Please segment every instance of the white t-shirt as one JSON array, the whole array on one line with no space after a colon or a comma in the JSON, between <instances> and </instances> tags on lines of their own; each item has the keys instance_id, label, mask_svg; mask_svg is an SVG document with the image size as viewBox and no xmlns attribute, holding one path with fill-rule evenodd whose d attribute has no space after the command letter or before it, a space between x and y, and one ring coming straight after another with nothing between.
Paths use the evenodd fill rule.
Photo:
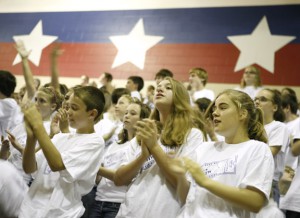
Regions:
<instances>
[{"instance_id":1,"label":"white t-shirt","mask_svg":"<svg viewBox=\"0 0 300 218\"><path fill-rule=\"evenodd\" d=\"M19 106L15 100L11 98L7 98L3 99L0 99L0 135L4 136L5 139L7 137L7 133L4 131L7 130L11 131L15 126L23 121L23 117Z\"/></svg>"},{"instance_id":2,"label":"white t-shirt","mask_svg":"<svg viewBox=\"0 0 300 218\"><path fill-rule=\"evenodd\" d=\"M254 140L249 141L237 144L228 144L225 142L207 142L198 147L196 151L197 156L196 161L202 168L203 172L210 178L223 184L235 187L244 188L248 186L254 187L261 191L268 200L271 187L274 168L274 163L271 151L265 143ZM178 216L186 218L194 217L201 218L224 218L233 217L246 218L251 217L255 214L240 208L236 207L205 189L201 187L192 179L192 180L185 204Z\"/></svg>"},{"instance_id":3,"label":"white t-shirt","mask_svg":"<svg viewBox=\"0 0 300 218\"><path fill-rule=\"evenodd\" d=\"M273 120L271 123L264 125L264 127L268 137L268 143L270 147L273 146L281 146L280 150L274 158L275 167L274 174L274 178L272 178L276 181L279 181L280 177L282 174L284 170L285 164L285 156L289 143L289 132L285 124L281 122Z\"/></svg>"},{"instance_id":4,"label":"white t-shirt","mask_svg":"<svg viewBox=\"0 0 300 218\"><path fill-rule=\"evenodd\" d=\"M235 90L238 90L248 94L252 99L254 99L258 93L259 91L263 89L263 87L247 86L243 88L240 87L236 87Z\"/></svg>"},{"instance_id":5,"label":"white t-shirt","mask_svg":"<svg viewBox=\"0 0 300 218\"><path fill-rule=\"evenodd\" d=\"M135 138L131 139L133 140L128 141L123 144L114 143L110 145L105 154L102 162L104 167L110 169L116 169L122 165L132 161L135 157L136 150L140 148ZM113 181L103 177L97 187L96 198L97 201L103 201L121 203L124 201L126 190L127 192L127 186L115 186Z\"/></svg>"},{"instance_id":6,"label":"white t-shirt","mask_svg":"<svg viewBox=\"0 0 300 218\"><path fill-rule=\"evenodd\" d=\"M279 205L280 209L294 211L300 213L300 165L298 165L298 166L295 172L296 172L291 184L287 192L284 197L280 198L280 203Z\"/></svg>"},{"instance_id":7,"label":"white t-shirt","mask_svg":"<svg viewBox=\"0 0 300 218\"><path fill-rule=\"evenodd\" d=\"M280 197L280 201L279 206L281 209L295 211L300 212L300 173L299 156L295 157L293 155L291 152L291 148L289 147L286 157L286 164L287 166L291 166L295 171L295 175L289 188L286 194L285 195ZM298 116L298 118L294 120L287 123L286 124L289 130L291 135L290 136L291 142L295 139L300 139L300 119Z\"/></svg>"},{"instance_id":8,"label":"white t-shirt","mask_svg":"<svg viewBox=\"0 0 300 218\"><path fill-rule=\"evenodd\" d=\"M146 218L175 217L181 206L179 200L177 199L176 192L173 187L169 184L151 155L142 167L141 172L130 185L125 197L125 202L121 204L117 217L138 218ZM195 153L196 148L202 144L204 138L202 132L197 129L192 129L187 137L187 141L177 149L163 146L160 141L158 142L165 152L175 151L179 157L185 156L188 157L192 157Z\"/></svg>"},{"instance_id":9,"label":"white t-shirt","mask_svg":"<svg viewBox=\"0 0 300 218\"><path fill-rule=\"evenodd\" d=\"M198 90L200 91L195 91L193 94L193 100L195 101L200 98L207 98L211 100L212 101L214 100L215 96L214 92L211 90L204 88L206 89Z\"/></svg>"},{"instance_id":10,"label":"white t-shirt","mask_svg":"<svg viewBox=\"0 0 300 218\"><path fill-rule=\"evenodd\" d=\"M285 216L282 211L278 208L277 203L271 198L270 197L268 204L260 210L258 214L257 214L255 218L285 218Z\"/></svg>"},{"instance_id":11,"label":"white t-shirt","mask_svg":"<svg viewBox=\"0 0 300 218\"><path fill-rule=\"evenodd\" d=\"M98 122L98 123L94 125L95 131L97 133L101 135L102 136L111 132L113 128L117 127L115 130L115 132L113 134L105 143L106 148L113 143L117 142L118 140L118 135L123 128L123 122L122 122L119 120L115 121L111 120L106 117Z\"/></svg>"},{"instance_id":12,"label":"white t-shirt","mask_svg":"<svg viewBox=\"0 0 300 218\"><path fill-rule=\"evenodd\" d=\"M22 162L23 157L21 153L11 145L10 148L11 152L9 157L8 160L9 161L14 165L21 174L27 184L31 181L31 175L24 172ZM16 139L23 148L25 148L26 144L27 136L26 130L24 124L25 123L20 123L13 129L11 133L15 136ZM49 134L50 132L50 126L51 122L49 121L45 121L43 122L45 130ZM38 141L36 147L39 146Z\"/></svg>"},{"instance_id":13,"label":"white t-shirt","mask_svg":"<svg viewBox=\"0 0 300 218\"><path fill-rule=\"evenodd\" d=\"M142 98L140 92L136 91L131 91L131 96L132 98L136 98L140 100L141 102Z\"/></svg>"},{"instance_id":14,"label":"white t-shirt","mask_svg":"<svg viewBox=\"0 0 300 218\"><path fill-rule=\"evenodd\" d=\"M81 199L82 196L90 192L95 183L95 178L101 163L99 160L104 147L104 142L102 137L95 133L89 134L65 133L58 133L52 140L54 144L60 153L66 169L58 172L52 172L42 151L37 152L36 156L38 170L35 175L35 179L32 184L22 204L21 209L20 218L30 218L34 217L45 218L72 217L72 218L81 217L85 210L82 204Z\"/></svg>"},{"instance_id":15,"label":"white t-shirt","mask_svg":"<svg viewBox=\"0 0 300 218\"><path fill-rule=\"evenodd\" d=\"M18 217L21 205L24 197L28 189L27 185L24 181L22 177L12 164L6 161L0 160L0 167L1 171L0 182L0 217Z\"/></svg>"},{"instance_id":16,"label":"white t-shirt","mask_svg":"<svg viewBox=\"0 0 300 218\"><path fill-rule=\"evenodd\" d=\"M294 141L296 139L300 140L300 117L299 117L294 120L286 123L286 125L289 131L290 135L290 143ZM294 157L291 151L291 150L290 146L289 146L286 153L285 164L287 166L289 166L292 167L295 171L298 165L298 157Z\"/></svg>"}]
</instances>

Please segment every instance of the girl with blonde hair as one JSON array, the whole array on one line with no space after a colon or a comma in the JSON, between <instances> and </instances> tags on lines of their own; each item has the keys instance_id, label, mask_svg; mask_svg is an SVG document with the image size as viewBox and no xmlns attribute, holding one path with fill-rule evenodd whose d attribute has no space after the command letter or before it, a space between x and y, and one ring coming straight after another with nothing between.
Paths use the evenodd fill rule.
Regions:
<instances>
[{"instance_id":1,"label":"girl with blonde hair","mask_svg":"<svg viewBox=\"0 0 300 218\"><path fill-rule=\"evenodd\" d=\"M136 136L141 142L141 150L136 153L136 159L130 163L121 167L116 171L115 178L115 183L119 185L126 184L130 185L125 197L125 201L121 206L117 217L175 217L181 206L180 200L176 196L176 192L181 193L181 191L176 188L180 187L180 182L170 167L174 156L186 156L191 157L194 153L195 149L204 141L204 134L199 129L195 128L195 118L193 115L193 111L189 103L189 95L186 89L180 82L168 77L161 81L157 88L154 99L155 109L150 119L145 119L137 123L136 130L137 128ZM156 123L157 122L161 123L162 129L159 138Z\"/></svg>"}]
</instances>

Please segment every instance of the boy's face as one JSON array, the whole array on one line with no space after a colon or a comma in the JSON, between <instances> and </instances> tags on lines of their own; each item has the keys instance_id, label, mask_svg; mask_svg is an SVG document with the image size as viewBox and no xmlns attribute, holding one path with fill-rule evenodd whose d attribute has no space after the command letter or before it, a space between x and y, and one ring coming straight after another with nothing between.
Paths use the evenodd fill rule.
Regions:
<instances>
[{"instance_id":1,"label":"boy's face","mask_svg":"<svg viewBox=\"0 0 300 218\"><path fill-rule=\"evenodd\" d=\"M196 73L190 73L189 77L189 81L191 85L198 85L202 83L201 78L200 79Z\"/></svg>"},{"instance_id":2,"label":"boy's face","mask_svg":"<svg viewBox=\"0 0 300 218\"><path fill-rule=\"evenodd\" d=\"M133 83L133 81L129 79L127 81L126 88L131 91L136 91L137 89L137 85Z\"/></svg>"},{"instance_id":3,"label":"boy's face","mask_svg":"<svg viewBox=\"0 0 300 218\"><path fill-rule=\"evenodd\" d=\"M89 127L91 125L89 124L94 122L94 118L91 115L91 110L87 112L87 108L84 102L79 98L73 94L70 96L69 103L69 108L67 112L68 114L69 123L71 127L77 129L77 133L85 133Z\"/></svg>"}]
</instances>

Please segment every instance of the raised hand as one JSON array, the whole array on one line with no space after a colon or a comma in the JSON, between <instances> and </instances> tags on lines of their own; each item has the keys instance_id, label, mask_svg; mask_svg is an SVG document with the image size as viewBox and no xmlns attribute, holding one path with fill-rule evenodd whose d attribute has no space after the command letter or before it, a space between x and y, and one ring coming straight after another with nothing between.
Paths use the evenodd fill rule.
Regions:
<instances>
[{"instance_id":1,"label":"raised hand","mask_svg":"<svg viewBox=\"0 0 300 218\"><path fill-rule=\"evenodd\" d=\"M60 44L58 43L56 43L51 53L51 56L54 57L54 58L59 56L63 54L64 52L64 50L62 49L60 49Z\"/></svg>"},{"instance_id":2,"label":"raised hand","mask_svg":"<svg viewBox=\"0 0 300 218\"><path fill-rule=\"evenodd\" d=\"M7 135L8 133L8 138L13 147L20 152L23 153L23 149L24 149L23 147L15 137L12 133L7 130L6 131Z\"/></svg>"},{"instance_id":3,"label":"raised hand","mask_svg":"<svg viewBox=\"0 0 300 218\"><path fill-rule=\"evenodd\" d=\"M142 144L146 145L149 150L151 150L153 147L158 146L157 141L157 137L158 133L157 132L157 128L154 120L146 119L145 119L141 121L138 121L135 127L136 127L136 135L142 142Z\"/></svg>"},{"instance_id":4,"label":"raised hand","mask_svg":"<svg viewBox=\"0 0 300 218\"><path fill-rule=\"evenodd\" d=\"M66 110L62 108L61 107L58 111L59 117L59 127L61 132L64 133L68 133L69 131L69 126L68 115L67 110Z\"/></svg>"},{"instance_id":5,"label":"raised hand","mask_svg":"<svg viewBox=\"0 0 300 218\"><path fill-rule=\"evenodd\" d=\"M24 44L23 41L19 40L18 40L15 45L14 47L15 47L22 59L25 58L26 58L30 55L31 51L29 51L26 49Z\"/></svg>"},{"instance_id":6,"label":"raised hand","mask_svg":"<svg viewBox=\"0 0 300 218\"><path fill-rule=\"evenodd\" d=\"M43 122L41 114L40 114L35 105L35 104L29 101L23 105L22 106L22 111L24 115L24 119L27 126L31 128L31 129L38 128L41 126L43 126Z\"/></svg>"}]
</instances>

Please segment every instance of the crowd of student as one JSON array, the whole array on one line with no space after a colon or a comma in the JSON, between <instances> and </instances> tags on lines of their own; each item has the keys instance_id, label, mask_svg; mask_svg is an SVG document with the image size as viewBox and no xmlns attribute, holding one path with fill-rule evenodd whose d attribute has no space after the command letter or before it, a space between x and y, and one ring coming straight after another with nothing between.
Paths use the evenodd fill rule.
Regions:
<instances>
[{"instance_id":1,"label":"crowd of student","mask_svg":"<svg viewBox=\"0 0 300 218\"><path fill-rule=\"evenodd\" d=\"M41 218L74 217L126 217L130 218L150 217L219 217L259 217L264 218L285 217L289 218L300 217L300 171L298 157L300 153L300 122L297 97L292 89L286 88L281 91L270 89L261 85L259 68L251 65L245 69L240 86L235 89L225 90L216 96L213 91L205 88L208 78L207 72L201 68L190 69L188 86L174 79L171 71L162 68L156 75L156 87L152 86L147 87L147 94L143 98L140 93L144 86L143 78L136 76L129 76L126 87L114 88L113 77L110 73L103 73L99 79L101 85L91 84L85 76L82 84L70 87L60 84L57 66L57 59L62 52L57 48L51 53L51 82L42 86L34 78L27 60L29 53L19 41L16 46L21 57L26 85L19 93L14 92L16 84L14 74L0 69L0 132L1 136L0 167L0 217Z\"/></svg>"}]
</instances>

